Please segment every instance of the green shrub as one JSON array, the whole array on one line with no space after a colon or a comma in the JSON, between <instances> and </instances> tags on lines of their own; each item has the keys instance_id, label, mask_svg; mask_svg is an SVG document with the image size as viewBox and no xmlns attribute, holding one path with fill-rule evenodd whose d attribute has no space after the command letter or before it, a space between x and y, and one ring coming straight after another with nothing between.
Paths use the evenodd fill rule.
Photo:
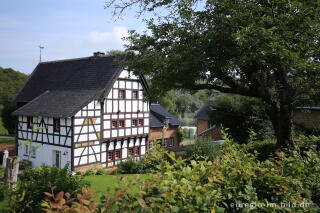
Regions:
<instances>
[{"instance_id":1,"label":"green shrub","mask_svg":"<svg viewBox=\"0 0 320 213\"><path fill-rule=\"evenodd\" d=\"M281 152L267 161L259 162L255 153L248 153L246 149L239 145L228 142L222 150L222 154L216 157L214 161L196 161L192 160L190 164L186 164L185 160L176 160L174 165L165 160L160 163L158 173L148 180L143 182L139 180L127 182L123 182L115 194L104 201L106 209L112 209L111 212L135 211L154 212L206 212L211 210L231 212L249 212L251 207L235 209L234 205L253 204L254 212L264 212L305 211L318 208L317 204L318 200L319 178L320 173L317 168L314 175L310 177L311 171L314 166L311 162L320 166L318 153L311 152L310 159L294 156L299 153L289 151L287 154ZM304 203L310 205L305 209L290 206L286 208L281 207L281 204L290 202L299 205ZM130 192L129 188L138 188L137 193ZM300 173L309 174L309 179ZM310 170L304 170L306 166L310 166ZM274 206L270 206L269 203L274 203ZM294 159L300 159L295 162Z\"/></svg>"},{"instance_id":2,"label":"green shrub","mask_svg":"<svg viewBox=\"0 0 320 213\"><path fill-rule=\"evenodd\" d=\"M129 180L122 179L121 185L101 198L100 208L94 207L98 212L182 212L303 212L318 212L320 205L320 154L315 144L317 139L309 143L306 141L311 139L305 138L299 141L299 146L308 143L307 148L298 150L286 150L275 153L266 160L262 161L257 160L258 153L248 151L252 144L255 144L254 140L249 141L250 146L236 144L229 137L225 137L226 143L221 148L221 154L216 156L213 161L203 160L193 160L175 159L173 155L160 148L149 152L146 156L147 161L153 166L155 174L145 181L138 178ZM79 209L83 203L77 201L71 205ZM299 206L304 204L305 208Z\"/></svg>"},{"instance_id":3,"label":"green shrub","mask_svg":"<svg viewBox=\"0 0 320 213\"><path fill-rule=\"evenodd\" d=\"M95 174L98 175L105 175L106 171L103 169L98 169Z\"/></svg>"},{"instance_id":4,"label":"green shrub","mask_svg":"<svg viewBox=\"0 0 320 213\"><path fill-rule=\"evenodd\" d=\"M138 161L132 158L130 158L125 161L120 162L117 166L118 166L118 172L121 174L133 174L144 173L143 165L141 161Z\"/></svg>"},{"instance_id":5,"label":"green shrub","mask_svg":"<svg viewBox=\"0 0 320 213\"><path fill-rule=\"evenodd\" d=\"M186 146L186 157L192 160L212 160L220 154L220 147L224 145L222 145L218 144L209 139L206 139L198 138L194 144Z\"/></svg>"},{"instance_id":6,"label":"green shrub","mask_svg":"<svg viewBox=\"0 0 320 213\"><path fill-rule=\"evenodd\" d=\"M270 158L276 152L277 148L276 141L271 139L268 140L260 141L259 140L248 143L246 147L249 153L257 153L257 159L261 161L264 161Z\"/></svg>"},{"instance_id":7,"label":"green shrub","mask_svg":"<svg viewBox=\"0 0 320 213\"><path fill-rule=\"evenodd\" d=\"M180 126L177 132L178 138L179 143L183 141L185 136L185 135L183 130Z\"/></svg>"},{"instance_id":8,"label":"green shrub","mask_svg":"<svg viewBox=\"0 0 320 213\"><path fill-rule=\"evenodd\" d=\"M79 176L72 176L66 167L62 169L55 167L42 166L37 168L28 168L25 170L18 183L17 190L12 193L10 203L10 208L16 212L40 212L41 207L40 204L44 198L44 192L51 192L51 187L55 186L54 192L62 191L71 193L75 191L79 190L83 187L89 186L89 183Z\"/></svg>"},{"instance_id":9,"label":"green shrub","mask_svg":"<svg viewBox=\"0 0 320 213\"><path fill-rule=\"evenodd\" d=\"M95 175L95 171L91 169L87 170L84 174L84 176L91 176Z\"/></svg>"},{"instance_id":10,"label":"green shrub","mask_svg":"<svg viewBox=\"0 0 320 213\"><path fill-rule=\"evenodd\" d=\"M0 177L4 177L5 169L4 167L0 165Z\"/></svg>"},{"instance_id":11,"label":"green shrub","mask_svg":"<svg viewBox=\"0 0 320 213\"><path fill-rule=\"evenodd\" d=\"M144 157L141 161L142 165L142 170L146 173L152 172L150 173L152 173L160 170L160 166L161 162L166 161L172 162L172 160L170 157L168 150L158 144L156 144L153 148L146 153Z\"/></svg>"},{"instance_id":12,"label":"green shrub","mask_svg":"<svg viewBox=\"0 0 320 213\"><path fill-rule=\"evenodd\" d=\"M0 182L0 201L2 201L6 198L4 197L7 197L8 193L8 187L2 182Z\"/></svg>"},{"instance_id":13,"label":"green shrub","mask_svg":"<svg viewBox=\"0 0 320 213\"><path fill-rule=\"evenodd\" d=\"M19 163L19 169L22 169L23 170L27 168L31 168L32 166L32 162L28 160L21 160Z\"/></svg>"},{"instance_id":14,"label":"green shrub","mask_svg":"<svg viewBox=\"0 0 320 213\"><path fill-rule=\"evenodd\" d=\"M161 162L164 161L171 161L169 157L167 156L170 156L167 150L160 145L161 144L157 144L150 150L149 150L141 160L138 160L131 158L121 162L117 165L118 169L116 172L122 174L134 174L153 173L159 171Z\"/></svg>"}]
</instances>

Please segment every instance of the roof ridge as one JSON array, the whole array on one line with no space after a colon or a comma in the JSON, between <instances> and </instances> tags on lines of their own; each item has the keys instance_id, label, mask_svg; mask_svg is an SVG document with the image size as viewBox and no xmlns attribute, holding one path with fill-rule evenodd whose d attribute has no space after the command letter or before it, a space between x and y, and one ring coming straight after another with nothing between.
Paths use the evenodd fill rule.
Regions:
<instances>
[{"instance_id":1,"label":"roof ridge","mask_svg":"<svg viewBox=\"0 0 320 213\"><path fill-rule=\"evenodd\" d=\"M113 57L109 55L105 55L103 56L93 56L81 57L77 58L63 59L49 61L39 62L39 64L55 63L58 63L68 61L73 61L87 59L94 58L109 57Z\"/></svg>"}]
</instances>

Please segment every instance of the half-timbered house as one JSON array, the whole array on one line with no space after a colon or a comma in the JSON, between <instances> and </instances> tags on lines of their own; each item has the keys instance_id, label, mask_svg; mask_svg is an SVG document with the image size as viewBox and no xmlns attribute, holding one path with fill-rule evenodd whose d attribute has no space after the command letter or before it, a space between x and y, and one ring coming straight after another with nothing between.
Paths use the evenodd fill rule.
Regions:
<instances>
[{"instance_id":1,"label":"half-timbered house","mask_svg":"<svg viewBox=\"0 0 320 213\"><path fill-rule=\"evenodd\" d=\"M140 157L145 154L149 129L149 102L142 97L147 90L147 85L143 76L136 76L125 70L121 70L116 66L112 57L96 53L95 56L83 58L39 63L23 87L18 93L14 100L19 108L13 113L17 118L17 145L20 158L30 160L34 167L44 164L62 167L68 164L72 170L84 170L92 167L97 168L114 166L121 161L131 157ZM40 149L33 150L31 146L40 146ZM27 140L33 141L26 145L22 142Z\"/></svg>"}]
</instances>

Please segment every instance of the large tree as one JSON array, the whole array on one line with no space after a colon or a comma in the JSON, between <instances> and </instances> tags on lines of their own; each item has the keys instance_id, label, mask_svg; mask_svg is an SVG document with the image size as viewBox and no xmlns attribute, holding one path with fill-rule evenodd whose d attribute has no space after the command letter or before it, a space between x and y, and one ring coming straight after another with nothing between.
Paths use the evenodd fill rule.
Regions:
<instances>
[{"instance_id":1,"label":"large tree","mask_svg":"<svg viewBox=\"0 0 320 213\"><path fill-rule=\"evenodd\" d=\"M126 49L131 53L124 64L127 68L141 74L150 76L154 85L153 91L158 91L157 95L171 88L184 88L192 90L210 89L261 99L264 104L265 110L273 126L279 147L287 147L294 146L292 135L292 121L294 108L303 101L308 101L317 100L319 91L320 53L320 0L208 0L204 1L158 0L132 0L122 1L113 0L107 5L121 10L132 5L139 4L141 11L153 11L160 7L169 8L165 16L147 20L148 32L140 34L133 30L127 39L129 43Z\"/></svg>"}]
</instances>

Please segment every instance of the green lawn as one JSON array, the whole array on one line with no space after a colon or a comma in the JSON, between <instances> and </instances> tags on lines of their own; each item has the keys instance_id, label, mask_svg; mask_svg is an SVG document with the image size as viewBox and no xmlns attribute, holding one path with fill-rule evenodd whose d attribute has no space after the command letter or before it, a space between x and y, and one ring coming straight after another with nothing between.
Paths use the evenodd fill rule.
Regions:
<instances>
[{"instance_id":1,"label":"green lawn","mask_svg":"<svg viewBox=\"0 0 320 213\"><path fill-rule=\"evenodd\" d=\"M0 138L0 144L14 144L15 142L15 138L13 137L11 138Z\"/></svg>"},{"instance_id":2,"label":"green lawn","mask_svg":"<svg viewBox=\"0 0 320 213\"><path fill-rule=\"evenodd\" d=\"M101 195L105 194L108 188L113 192L114 192L115 187L119 185L120 181L120 178L123 178L129 181L135 178L142 178L140 179L145 180L151 177L151 175L149 174L137 174L135 175L101 175L89 176L85 177L85 180L88 180L91 184L92 189L93 187L94 193L94 197L96 201L100 200ZM8 212L7 205L8 200L3 200L5 201L0 201L0 213L3 213Z\"/></svg>"},{"instance_id":3,"label":"green lawn","mask_svg":"<svg viewBox=\"0 0 320 213\"><path fill-rule=\"evenodd\" d=\"M8 200L2 200L4 201L0 201L0 213L6 213L10 212L8 208Z\"/></svg>"},{"instance_id":4,"label":"green lawn","mask_svg":"<svg viewBox=\"0 0 320 213\"><path fill-rule=\"evenodd\" d=\"M105 194L108 188L113 192L115 187L119 186L119 183L121 183L120 178L124 179L121 181L125 180L129 181L135 178L140 178L143 180L150 178L152 176L149 174L136 174L134 175L101 175L89 176L85 177L85 180L88 180L91 184L92 189L93 187L94 192L94 196L97 201L100 199L101 195Z\"/></svg>"}]
</instances>

